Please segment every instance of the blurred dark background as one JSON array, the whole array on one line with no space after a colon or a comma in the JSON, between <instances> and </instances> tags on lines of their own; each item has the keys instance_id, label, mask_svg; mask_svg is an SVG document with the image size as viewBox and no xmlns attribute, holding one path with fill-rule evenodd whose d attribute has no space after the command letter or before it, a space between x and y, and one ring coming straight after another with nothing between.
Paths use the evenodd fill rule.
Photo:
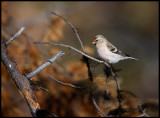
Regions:
<instances>
[{"instance_id":1,"label":"blurred dark background","mask_svg":"<svg viewBox=\"0 0 160 118\"><path fill-rule=\"evenodd\" d=\"M121 89L133 92L135 94L144 101L153 101L158 104L159 93L158 89L159 85L158 83L159 51L158 53L159 45L159 22L158 8L159 10L158 2L128 2L6 2L8 3L3 2L1 11L2 15L1 21L3 33L8 35L6 36L11 36L17 32L23 25L26 28L20 37L9 46L10 50L16 50L17 55L10 53L17 63L22 72L29 72L34 69L43 62L51 57L60 50L64 51L65 55L54 64L50 69L55 66L67 74L76 71L74 68L79 69L78 63L80 66L82 56L73 51L62 47L43 46L43 45L36 46L32 44L35 41L44 41L67 44L81 50L81 48L70 26L62 20L51 14L51 10L61 14L73 24L77 30L88 54L99 59L96 53L94 45L92 45L93 37L99 34L103 35L113 44L119 49L129 55L140 60L137 61L129 60L121 61L113 66L118 69L123 69L118 74L121 86ZM18 108L8 112L4 111L6 104L7 100L3 100L8 96L8 100L13 100L11 87L8 81L11 80L10 75L4 74L5 70L1 63L2 85L1 83L2 93L2 112L3 116L12 116L11 113L16 112L14 116L28 116L28 113L21 113L25 108L23 105L18 107ZM91 62L92 70L96 78L104 78L103 65ZM42 76L40 75L35 78L44 82L50 81L55 86L59 87L56 82L50 79L43 79L47 77L47 72L51 75L52 71L48 71L43 71ZM69 74L75 79L80 81L83 77L82 74L86 74L85 79L87 75L87 70L83 73L84 69L81 69L79 73L82 76ZM51 92L45 95L52 93L52 96L58 96L56 91L52 91L48 85L45 87ZM35 61L38 63L37 65L30 61L32 56L34 61L34 55L38 57ZM21 96L11 104L16 105L19 100L23 99ZM76 67L70 67L73 61L74 62L72 66L76 65ZM19 53L22 57L16 57ZM33 48L38 47L38 51ZM19 112L21 115L15 115ZM18 111L20 107L22 111ZM77 114L75 115L83 116L83 115ZM79 79L75 77L82 77ZM14 86L13 82L10 83ZM43 107L49 108L44 105ZM41 96L42 99L44 93ZM64 114L62 112L58 114ZM28 51L30 48L31 52ZM10 95L7 94L9 91Z\"/></svg>"}]
</instances>

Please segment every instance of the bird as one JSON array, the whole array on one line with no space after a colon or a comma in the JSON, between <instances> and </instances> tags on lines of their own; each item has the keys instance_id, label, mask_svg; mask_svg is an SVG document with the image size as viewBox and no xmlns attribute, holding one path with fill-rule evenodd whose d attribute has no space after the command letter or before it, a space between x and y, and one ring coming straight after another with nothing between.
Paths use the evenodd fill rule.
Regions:
<instances>
[{"instance_id":1,"label":"bird","mask_svg":"<svg viewBox=\"0 0 160 118\"><path fill-rule=\"evenodd\" d=\"M94 37L94 41L92 43L95 45L98 56L105 61L106 61L111 64L114 64L119 62L119 61L128 59L139 60L137 59L132 57L127 54L124 53L118 49L112 44L102 35L98 35Z\"/></svg>"}]
</instances>

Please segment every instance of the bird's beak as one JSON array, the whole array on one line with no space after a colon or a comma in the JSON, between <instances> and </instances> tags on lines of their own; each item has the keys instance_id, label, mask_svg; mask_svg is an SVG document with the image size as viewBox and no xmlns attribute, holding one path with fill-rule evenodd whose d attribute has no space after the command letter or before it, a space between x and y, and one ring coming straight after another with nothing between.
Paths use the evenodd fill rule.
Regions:
<instances>
[{"instance_id":1,"label":"bird's beak","mask_svg":"<svg viewBox=\"0 0 160 118\"><path fill-rule=\"evenodd\" d=\"M94 41L91 43L95 45L97 43Z\"/></svg>"}]
</instances>

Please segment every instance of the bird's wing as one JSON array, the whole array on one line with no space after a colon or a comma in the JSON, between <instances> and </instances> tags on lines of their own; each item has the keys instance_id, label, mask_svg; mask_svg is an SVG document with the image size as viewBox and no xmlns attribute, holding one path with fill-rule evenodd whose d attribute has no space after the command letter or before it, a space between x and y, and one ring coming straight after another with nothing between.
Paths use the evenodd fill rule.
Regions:
<instances>
[{"instance_id":1,"label":"bird's wing","mask_svg":"<svg viewBox=\"0 0 160 118\"><path fill-rule=\"evenodd\" d=\"M110 51L114 53L118 51L116 47L109 42L107 42L107 46Z\"/></svg>"},{"instance_id":2,"label":"bird's wing","mask_svg":"<svg viewBox=\"0 0 160 118\"><path fill-rule=\"evenodd\" d=\"M108 42L107 45L108 49L113 53L118 54L123 56L127 56L130 57L130 56L124 53L119 50L112 44Z\"/></svg>"}]
</instances>

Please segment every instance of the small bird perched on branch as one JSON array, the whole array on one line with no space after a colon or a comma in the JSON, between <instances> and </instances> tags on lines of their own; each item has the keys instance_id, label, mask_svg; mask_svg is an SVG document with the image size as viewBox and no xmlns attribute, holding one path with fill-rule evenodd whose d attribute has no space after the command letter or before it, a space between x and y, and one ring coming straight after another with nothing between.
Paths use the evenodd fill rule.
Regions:
<instances>
[{"instance_id":1,"label":"small bird perched on branch","mask_svg":"<svg viewBox=\"0 0 160 118\"><path fill-rule=\"evenodd\" d=\"M112 64L119 62L121 60L129 59L138 60L138 59L128 56L130 55L125 54L119 50L113 45L102 35L98 35L94 37L94 41L92 42L96 47L97 53L99 57L108 62Z\"/></svg>"}]
</instances>

